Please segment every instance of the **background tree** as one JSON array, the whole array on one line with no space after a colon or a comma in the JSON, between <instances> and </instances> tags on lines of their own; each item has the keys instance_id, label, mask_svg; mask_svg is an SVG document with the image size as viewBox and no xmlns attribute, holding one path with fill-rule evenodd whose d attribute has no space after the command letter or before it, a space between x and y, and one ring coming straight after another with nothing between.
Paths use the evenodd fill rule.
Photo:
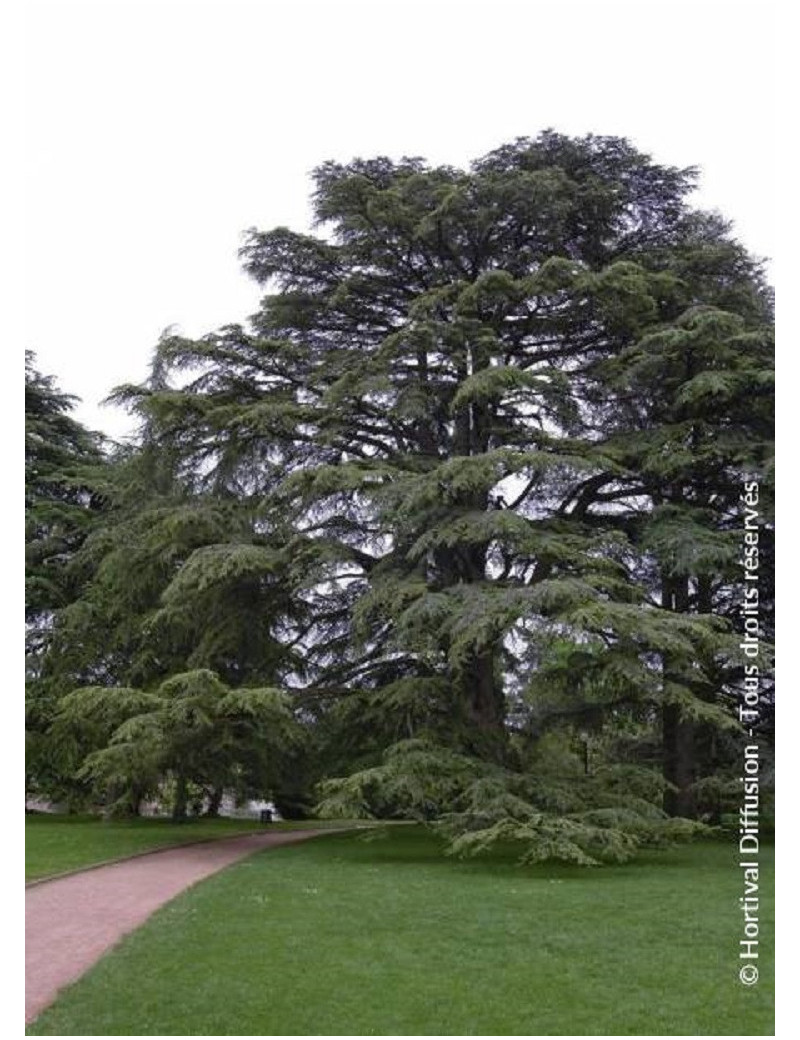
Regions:
<instances>
[{"instance_id":1,"label":"background tree","mask_svg":"<svg viewBox=\"0 0 800 1040\"><path fill-rule=\"evenodd\" d=\"M281 761L302 743L302 732L293 717L288 697L281 691L267 688L229 690L212 671L197 670L172 676L151 693L123 688L94 687L79 689L62 698L50 735L80 780L87 782L112 811L138 813L142 800L157 794L165 780L171 781L174 789L172 814L175 821L186 818L191 784L207 794L226 789L244 796L268 790L279 774Z\"/></svg>"},{"instance_id":2,"label":"background tree","mask_svg":"<svg viewBox=\"0 0 800 1040\"><path fill-rule=\"evenodd\" d=\"M263 687L288 675L299 663L290 645L278 639L295 607L286 592L290 558L260 528L255 504L243 489L218 489L183 467L176 447L158 436L152 423L144 422L137 447L117 451L107 474L105 514L70 561L70 571L82 594L58 611L41 684L49 690L51 706L61 704L43 743L57 767L35 780L40 792L78 804L99 796L122 810L135 810L167 775L172 776L181 795L175 815L184 816L189 770L196 785L198 770L189 763L172 764L162 747L177 748L181 717L186 724L186 739L204 763L203 786L210 813L218 811L224 788L241 797L289 791L288 812L304 801L287 763L303 769L304 747L295 741L267 771L248 732L247 719L227 720L204 708L205 728L188 724L201 717L179 697L169 739L153 733L153 718L135 710L131 721L118 712L160 693L175 675L214 675L215 689ZM117 732L121 725L142 735L142 740L121 740ZM231 773L229 756L239 737L237 772ZM104 770L123 768L109 782L99 782ZM149 385L160 385L157 365ZM217 727L228 728L221 744Z\"/></svg>"},{"instance_id":3,"label":"background tree","mask_svg":"<svg viewBox=\"0 0 800 1040\"><path fill-rule=\"evenodd\" d=\"M59 693L65 691L50 680L47 663L57 614L81 594L81 582L72 565L87 537L102 517L106 502L107 462L101 436L86 429L70 415L77 399L60 391L52 377L39 373L33 352L25 354L25 596L27 697L26 702L27 753L26 766L31 782L43 782L56 776L45 736Z\"/></svg>"},{"instance_id":4,"label":"background tree","mask_svg":"<svg viewBox=\"0 0 800 1040\"><path fill-rule=\"evenodd\" d=\"M35 355L30 351L25 354L25 406L26 606L27 646L31 652L40 651L46 639L54 611L70 602L77 593L67 565L82 544L102 505L102 441L99 435L89 431L69 414L78 399L59 391L52 377L43 375L35 368Z\"/></svg>"}]
</instances>

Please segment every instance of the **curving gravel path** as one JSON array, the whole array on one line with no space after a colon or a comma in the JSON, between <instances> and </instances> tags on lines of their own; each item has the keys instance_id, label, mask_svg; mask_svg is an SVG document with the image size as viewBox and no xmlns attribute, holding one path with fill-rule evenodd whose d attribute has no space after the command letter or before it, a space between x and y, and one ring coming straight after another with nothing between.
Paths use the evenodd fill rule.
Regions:
<instances>
[{"instance_id":1,"label":"curving gravel path","mask_svg":"<svg viewBox=\"0 0 800 1040\"><path fill-rule=\"evenodd\" d=\"M302 841L332 831L314 830L254 834L159 851L34 885L26 890L26 1023L31 1021L54 1000L59 990L77 979L126 934L140 925L157 909L191 885L260 849Z\"/></svg>"}]
</instances>

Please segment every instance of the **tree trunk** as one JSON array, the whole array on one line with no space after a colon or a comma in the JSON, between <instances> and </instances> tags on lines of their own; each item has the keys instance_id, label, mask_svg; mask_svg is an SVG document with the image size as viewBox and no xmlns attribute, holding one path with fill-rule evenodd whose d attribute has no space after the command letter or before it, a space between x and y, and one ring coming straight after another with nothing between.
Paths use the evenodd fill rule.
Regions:
<instances>
[{"instance_id":1,"label":"tree trunk","mask_svg":"<svg viewBox=\"0 0 800 1040\"><path fill-rule=\"evenodd\" d=\"M176 788L172 814L172 818L174 822L182 822L187 818L188 796L188 786L186 778L182 775L178 775L176 779Z\"/></svg>"},{"instance_id":2,"label":"tree trunk","mask_svg":"<svg viewBox=\"0 0 800 1040\"><path fill-rule=\"evenodd\" d=\"M209 797L209 803L205 815L211 818L218 818L224 791L223 786L217 786L212 791Z\"/></svg>"},{"instance_id":3,"label":"tree trunk","mask_svg":"<svg viewBox=\"0 0 800 1040\"><path fill-rule=\"evenodd\" d=\"M662 721L663 773L664 779L674 787L664 790L663 809L671 816L692 817L694 813L693 797L691 787L695 779L695 725L692 720L681 716L680 705L668 704L663 707ZM679 613L689 613L689 579L683 576L668 578L665 574L662 578L662 604L666 609ZM670 662L665 656L664 665L664 680L670 679ZM676 683L681 681L681 676L675 676Z\"/></svg>"},{"instance_id":4,"label":"tree trunk","mask_svg":"<svg viewBox=\"0 0 800 1040\"><path fill-rule=\"evenodd\" d=\"M501 763L507 758L508 736L505 723L506 707L502 683L496 673L497 645L485 648L472 650L454 672L455 685L460 695L462 716L467 726L464 744L468 751L480 758ZM484 581L488 543L476 543L435 550L435 557L439 588L448 588L458 584L471 584ZM485 493L475 494L466 504L477 511L487 509L487 497Z\"/></svg>"},{"instance_id":5,"label":"tree trunk","mask_svg":"<svg viewBox=\"0 0 800 1040\"><path fill-rule=\"evenodd\" d=\"M690 817L694 816L694 801L690 787L694 781L695 759L695 727L692 720L680 717L680 707L676 705L665 705L663 712L663 748L664 752L663 771L664 779L676 788L664 790L663 809L671 816Z\"/></svg>"},{"instance_id":6,"label":"tree trunk","mask_svg":"<svg viewBox=\"0 0 800 1040\"><path fill-rule=\"evenodd\" d=\"M141 806L145 796L145 790L140 786L134 784L131 790L130 799L130 811L132 816L137 817L141 814Z\"/></svg>"},{"instance_id":7,"label":"tree trunk","mask_svg":"<svg viewBox=\"0 0 800 1040\"><path fill-rule=\"evenodd\" d=\"M482 758L500 762L504 761L507 753L508 735L505 723L505 697L495 672L495 656L492 649L471 655L463 670L461 681L464 692L466 712L469 729L467 744L470 751Z\"/></svg>"}]
</instances>

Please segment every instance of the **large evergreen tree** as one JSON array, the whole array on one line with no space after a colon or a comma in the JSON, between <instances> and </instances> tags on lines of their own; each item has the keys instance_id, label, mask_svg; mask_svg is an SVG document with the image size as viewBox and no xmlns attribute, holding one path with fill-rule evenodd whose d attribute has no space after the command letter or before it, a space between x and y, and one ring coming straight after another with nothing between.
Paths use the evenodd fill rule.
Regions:
<instances>
[{"instance_id":1,"label":"large evergreen tree","mask_svg":"<svg viewBox=\"0 0 800 1040\"><path fill-rule=\"evenodd\" d=\"M627 855L638 842L674 830L658 805L681 816L691 809L688 788L699 775L694 726L730 726L724 699L738 679L735 639L719 610L734 594L733 504L744 473L764 473L770 429L768 401L770 299L759 271L718 219L693 212L687 203L694 173L658 166L620 138L571 139L549 132L502 147L463 171L410 159L326 163L315 172L317 235L251 231L243 254L247 270L267 291L249 330L233 325L196 342L166 337L157 352L164 383L120 390L202 487L252 503L258 536L281 550L291 588L279 637L303 662L284 678L323 745L328 810L438 817L465 851L504 836L524 841L528 857L558 856L582 861ZM642 733L663 736L663 780L634 748ZM215 560L196 556L193 588L207 587Z\"/></svg>"}]
</instances>

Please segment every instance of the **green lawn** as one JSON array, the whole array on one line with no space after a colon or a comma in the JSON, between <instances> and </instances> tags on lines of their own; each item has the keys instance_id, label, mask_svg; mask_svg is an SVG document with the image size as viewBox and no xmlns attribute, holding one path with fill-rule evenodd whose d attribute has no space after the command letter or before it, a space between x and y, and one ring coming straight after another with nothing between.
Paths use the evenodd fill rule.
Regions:
<instances>
[{"instance_id":1,"label":"green lawn","mask_svg":"<svg viewBox=\"0 0 800 1040\"><path fill-rule=\"evenodd\" d=\"M356 835L330 835L302 845L261 852L193 888L156 914L41 1015L29 1032L40 1035L307 1035L319 1034L772 1035L772 853L763 849L761 980L748 989L737 981L740 879L735 848L721 844L699 844L647 855L629 865L588 870L548 865L522 870L506 856L463 863L439 856L434 839L417 828L402 828L383 840L367 841Z\"/></svg>"},{"instance_id":2,"label":"green lawn","mask_svg":"<svg viewBox=\"0 0 800 1040\"><path fill-rule=\"evenodd\" d=\"M258 822L229 819L199 819L176 824L167 819L103 820L99 817L35 814L26 816L26 880L41 878L158 848L209 839L221 838L265 829ZM324 822L312 821L300 823L278 823L269 825L270 829L288 829L327 826Z\"/></svg>"}]
</instances>

